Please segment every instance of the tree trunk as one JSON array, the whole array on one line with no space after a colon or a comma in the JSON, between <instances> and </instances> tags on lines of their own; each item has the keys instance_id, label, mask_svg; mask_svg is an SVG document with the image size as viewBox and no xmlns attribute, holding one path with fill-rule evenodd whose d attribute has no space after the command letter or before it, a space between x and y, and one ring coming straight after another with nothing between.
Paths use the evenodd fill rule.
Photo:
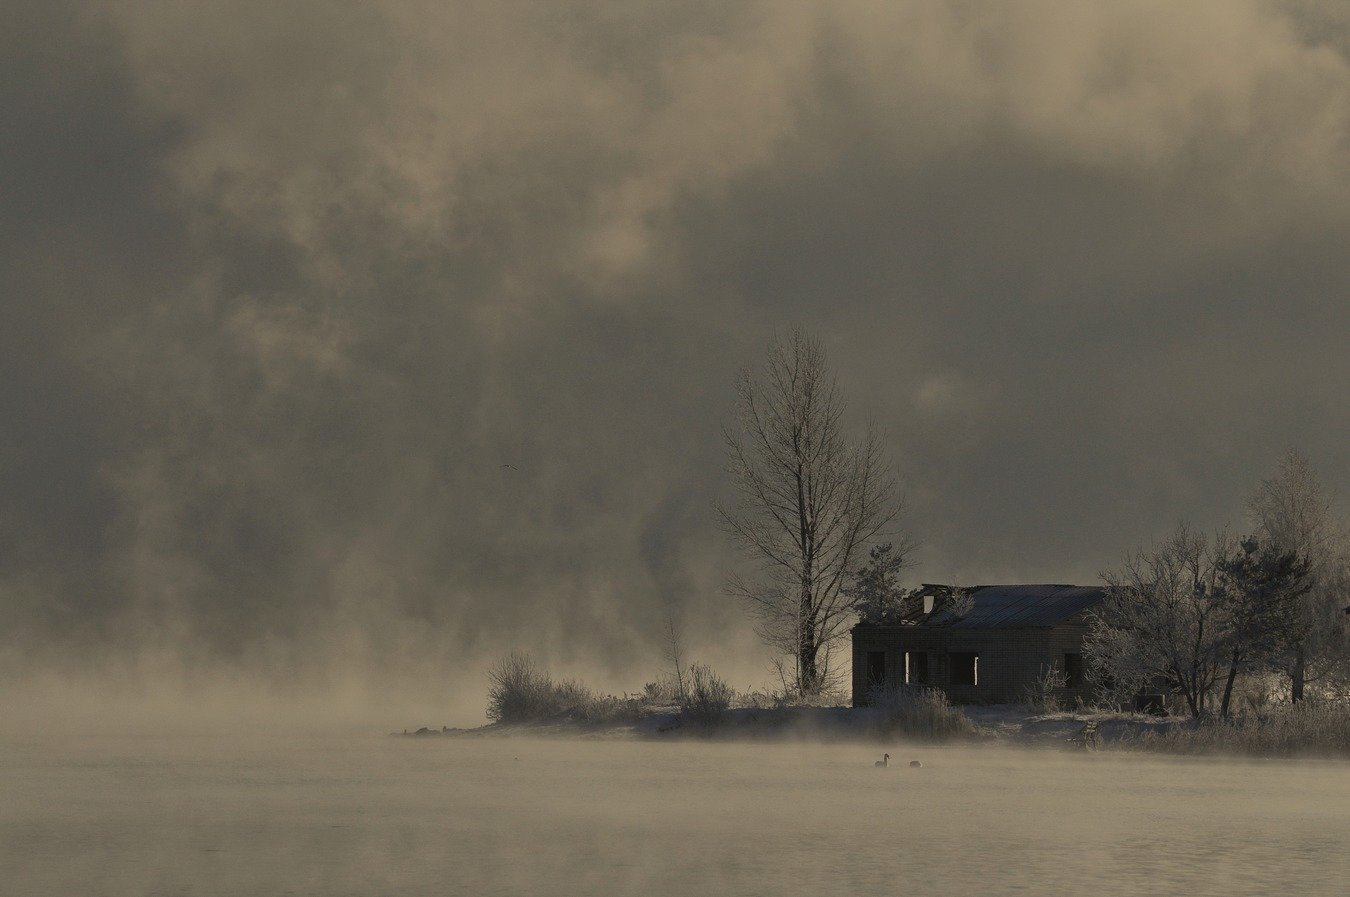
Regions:
<instances>
[{"instance_id":1,"label":"tree trunk","mask_svg":"<svg viewBox=\"0 0 1350 897\"><path fill-rule=\"evenodd\" d=\"M1301 702L1304 697L1305 671L1305 658L1303 646L1301 644L1296 648L1294 664L1291 673L1291 702L1296 703Z\"/></svg>"},{"instance_id":2,"label":"tree trunk","mask_svg":"<svg viewBox=\"0 0 1350 897\"><path fill-rule=\"evenodd\" d=\"M803 697L814 693L819 690L817 659L817 647L811 639L804 635L798 652L799 680L798 685Z\"/></svg>"},{"instance_id":3,"label":"tree trunk","mask_svg":"<svg viewBox=\"0 0 1350 897\"><path fill-rule=\"evenodd\" d=\"M803 696L813 693L816 687L817 669L817 644L815 627L812 622L813 612L815 608L812 590L811 572L813 559L808 550L805 562L806 566L801 578L798 610L798 634L797 647L799 680L798 686Z\"/></svg>"},{"instance_id":4,"label":"tree trunk","mask_svg":"<svg viewBox=\"0 0 1350 897\"><path fill-rule=\"evenodd\" d=\"M1238 651L1234 650L1231 657L1230 666L1223 695L1221 707L1221 717L1227 719L1229 715L1231 697L1238 670L1240 655Z\"/></svg>"}]
</instances>

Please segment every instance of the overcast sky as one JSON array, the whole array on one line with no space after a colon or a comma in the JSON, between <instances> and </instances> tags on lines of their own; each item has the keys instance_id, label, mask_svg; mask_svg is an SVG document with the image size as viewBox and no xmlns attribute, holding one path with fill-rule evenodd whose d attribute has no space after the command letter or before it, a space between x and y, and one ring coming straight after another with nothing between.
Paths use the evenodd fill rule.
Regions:
<instances>
[{"instance_id":1,"label":"overcast sky","mask_svg":"<svg viewBox=\"0 0 1350 897\"><path fill-rule=\"evenodd\" d=\"M758 363L772 333L800 323L824 339L854 420L878 423L908 495L904 526L922 545L914 581L1090 583L1125 551L1187 518L1199 526L1241 525L1243 501L1288 446L1303 449L1330 487L1350 488L1350 20L1332 3L641 2L349 2L334 0L85 3L9 0L0 37L0 574L0 653L10 674L49 664L123 662L130 654L289 672L404 663L465 675L508 646L639 685L653 676L665 614L683 621L697 653L769 677L740 611L719 594L732 557L711 510L726 487L719 427L732 418L737 369Z\"/></svg>"}]
</instances>

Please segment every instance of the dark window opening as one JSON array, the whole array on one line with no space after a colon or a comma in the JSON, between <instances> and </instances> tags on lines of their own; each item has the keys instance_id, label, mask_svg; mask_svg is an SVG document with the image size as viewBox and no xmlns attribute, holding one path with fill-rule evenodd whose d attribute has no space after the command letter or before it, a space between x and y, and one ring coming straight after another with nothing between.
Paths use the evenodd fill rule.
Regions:
<instances>
[{"instance_id":1,"label":"dark window opening","mask_svg":"<svg viewBox=\"0 0 1350 897\"><path fill-rule=\"evenodd\" d=\"M1166 712L1166 696L1162 694L1141 694L1134 696L1134 711L1141 713L1146 713L1163 716Z\"/></svg>"},{"instance_id":2,"label":"dark window opening","mask_svg":"<svg viewBox=\"0 0 1350 897\"><path fill-rule=\"evenodd\" d=\"M1065 653L1064 658L1064 666L1066 686L1070 688L1079 688L1083 683L1083 661L1081 653Z\"/></svg>"},{"instance_id":3,"label":"dark window opening","mask_svg":"<svg viewBox=\"0 0 1350 897\"><path fill-rule=\"evenodd\" d=\"M867 652L867 685L869 689L880 688L885 685L885 673L886 669L885 658L885 652Z\"/></svg>"},{"instance_id":4,"label":"dark window opening","mask_svg":"<svg viewBox=\"0 0 1350 897\"><path fill-rule=\"evenodd\" d=\"M950 664L950 681L952 685L975 686L979 684L978 669L978 653L972 652L959 652L949 654Z\"/></svg>"},{"instance_id":5,"label":"dark window opening","mask_svg":"<svg viewBox=\"0 0 1350 897\"><path fill-rule=\"evenodd\" d=\"M905 684L928 684L928 656L926 652L905 652Z\"/></svg>"}]
</instances>

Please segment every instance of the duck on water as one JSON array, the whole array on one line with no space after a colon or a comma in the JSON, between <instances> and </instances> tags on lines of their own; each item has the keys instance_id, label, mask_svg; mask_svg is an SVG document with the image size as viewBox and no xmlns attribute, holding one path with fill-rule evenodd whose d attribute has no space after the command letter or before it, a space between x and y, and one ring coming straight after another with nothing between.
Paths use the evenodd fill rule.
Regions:
<instances>
[{"instance_id":1,"label":"duck on water","mask_svg":"<svg viewBox=\"0 0 1350 897\"><path fill-rule=\"evenodd\" d=\"M889 754L887 753L883 755L883 759L874 762L874 767L879 768L888 768ZM908 764L912 768L922 768L922 763L918 760L913 760Z\"/></svg>"}]
</instances>

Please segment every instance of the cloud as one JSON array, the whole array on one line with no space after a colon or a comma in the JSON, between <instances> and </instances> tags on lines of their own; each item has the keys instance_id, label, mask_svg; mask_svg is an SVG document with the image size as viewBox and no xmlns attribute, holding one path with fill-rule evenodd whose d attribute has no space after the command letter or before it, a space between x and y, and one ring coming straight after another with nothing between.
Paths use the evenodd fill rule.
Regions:
<instances>
[{"instance_id":1,"label":"cloud","mask_svg":"<svg viewBox=\"0 0 1350 897\"><path fill-rule=\"evenodd\" d=\"M719 425L731 415L735 369L756 362L771 329L802 321L824 335L856 414L882 424L907 485L910 528L925 543L919 576L965 580L1090 580L1125 549L1187 515L1203 526L1230 519L1285 445L1302 444L1334 484L1350 419L1338 395L1346 379L1349 77L1345 21L1330 6L1242 3L1091 5L928 3L291 3L21 4L4 42L1 269L15 296L1 308L0 530L14 549L0 573L10 652L20 665L166 649L201 662L314 673L349 663L476 675L482 658L514 644L615 681L651 674L667 612L687 621L695 648L751 677L763 669L742 616L718 592L733 558L708 509L722 487Z\"/></svg>"}]
</instances>

